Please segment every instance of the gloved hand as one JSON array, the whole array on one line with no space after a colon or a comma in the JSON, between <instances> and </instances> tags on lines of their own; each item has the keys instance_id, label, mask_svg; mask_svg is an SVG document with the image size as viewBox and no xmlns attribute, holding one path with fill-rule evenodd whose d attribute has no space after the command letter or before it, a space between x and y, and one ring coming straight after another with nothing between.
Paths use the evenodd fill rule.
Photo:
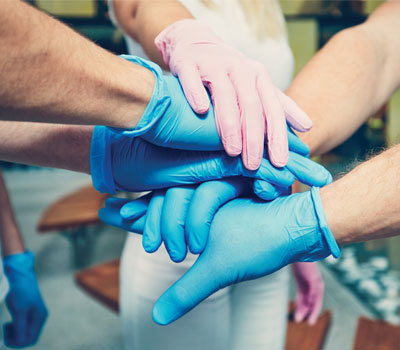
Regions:
<instances>
[{"instance_id":1,"label":"gloved hand","mask_svg":"<svg viewBox=\"0 0 400 350\"><path fill-rule=\"evenodd\" d=\"M133 220L147 213L143 234L143 248L150 253L156 251L163 242L173 262L180 262L185 258L187 251L187 244L191 253L198 254L204 250L207 242L211 223L215 214L220 207L229 201L242 195L246 190L249 195L249 182L239 176L219 181L210 181L200 184L196 189L192 186L175 187L167 190L165 196L163 191L157 191L152 194L127 203L122 207L120 212L123 219ZM318 164L308 159L290 152L290 158L287 166L298 180L311 186L323 186L329 184L332 179L328 171ZM297 158L302 158L301 163Z\"/></svg>"},{"instance_id":2,"label":"gloved hand","mask_svg":"<svg viewBox=\"0 0 400 350\"><path fill-rule=\"evenodd\" d=\"M322 279L321 274L316 263L306 262L300 262L292 265L294 275L296 282L297 290L296 295L294 317L295 322L301 322L307 319L309 325L314 325L318 318L322 308L324 292L324 283Z\"/></svg>"},{"instance_id":3,"label":"gloved hand","mask_svg":"<svg viewBox=\"0 0 400 350\"><path fill-rule=\"evenodd\" d=\"M220 208L215 216L211 226L208 242L205 249L191 268L160 297L153 309L153 320L162 325L168 324L181 317L214 292L231 284L264 276L274 272L288 264L301 261L314 261L322 259L331 254L335 257L340 256L340 250L327 224L318 188L314 187L310 191L279 198L269 203L261 202L255 199L235 199ZM104 217L110 225L120 225L122 220L119 214L123 201L113 199L103 210L110 213ZM143 216L136 223L124 221L125 227L137 232L143 230Z\"/></svg>"},{"instance_id":4,"label":"gloved hand","mask_svg":"<svg viewBox=\"0 0 400 350\"><path fill-rule=\"evenodd\" d=\"M5 343L7 346L16 348L34 345L38 339L48 314L47 309L42 298L36 278L34 268L34 256L32 252L26 251L26 252L7 256L3 260L4 270L10 285L10 289L6 299L6 305L12 317L12 322L8 323L3 326Z\"/></svg>"},{"instance_id":5,"label":"gloved hand","mask_svg":"<svg viewBox=\"0 0 400 350\"><path fill-rule=\"evenodd\" d=\"M316 177L320 176L321 168L316 167L305 157L291 152L293 160L286 168L275 168L267 159L263 159L260 168L255 171L245 169L241 160L237 157L231 157L222 151L209 152L174 150L168 148L156 146L145 141L140 138L113 132L110 128L96 126L93 132L91 148L91 171L94 188L102 192L114 193L118 190L131 192L138 191L153 190L178 185L184 185L197 183L215 179L241 175L266 181L277 186L288 187L293 183L298 170L305 172L310 178L314 177L313 171ZM289 133L293 149L304 154L309 149L297 137ZM330 177L329 173L323 174Z\"/></svg>"},{"instance_id":6,"label":"gloved hand","mask_svg":"<svg viewBox=\"0 0 400 350\"><path fill-rule=\"evenodd\" d=\"M209 97L203 84L210 90L215 112L215 120L219 134L227 154L234 156L242 154L244 165L250 169L257 169L262 159L264 146L264 138L266 134L268 144L269 158L274 166L285 166L288 160L288 145L286 131L286 119L294 129L304 132L311 128L312 122L296 103L274 86L265 67L260 63L247 57L235 49L223 43L212 31L208 26L194 19L185 19L176 22L165 29L156 37L155 43L173 74L178 76L186 97L196 113L206 113L210 107Z\"/></svg>"}]
</instances>

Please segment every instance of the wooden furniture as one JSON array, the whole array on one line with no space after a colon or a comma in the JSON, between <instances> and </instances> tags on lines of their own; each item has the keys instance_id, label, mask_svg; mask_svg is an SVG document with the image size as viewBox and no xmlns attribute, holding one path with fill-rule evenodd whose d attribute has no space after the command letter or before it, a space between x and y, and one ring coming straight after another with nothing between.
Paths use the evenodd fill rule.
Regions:
<instances>
[{"instance_id":1,"label":"wooden furniture","mask_svg":"<svg viewBox=\"0 0 400 350\"><path fill-rule=\"evenodd\" d=\"M318 319L315 325L311 326L305 322L297 323L293 321L292 313L294 309L294 304L292 301L289 308L289 317L286 338L286 350L318 350L322 349L331 323L331 314L330 310L325 310Z\"/></svg>"},{"instance_id":2,"label":"wooden furniture","mask_svg":"<svg viewBox=\"0 0 400 350\"><path fill-rule=\"evenodd\" d=\"M400 349L400 327L389 324L381 320L374 320L363 317L360 317L358 323L354 346L354 350L395 350Z\"/></svg>"},{"instance_id":3,"label":"wooden furniture","mask_svg":"<svg viewBox=\"0 0 400 350\"><path fill-rule=\"evenodd\" d=\"M49 206L42 215L37 225L37 229L39 233L46 233L58 231L71 242L73 246L74 262L76 266L83 266L88 260L90 255L86 249L90 245L89 228L99 227L101 221L98 216L99 209L103 207L104 202L108 195L97 192L92 185L88 185L77 190L72 193L61 198Z\"/></svg>"},{"instance_id":4,"label":"wooden furniture","mask_svg":"<svg viewBox=\"0 0 400 350\"><path fill-rule=\"evenodd\" d=\"M119 312L119 270L120 260L119 259L92 267L79 271L75 275L75 282L85 291L95 299L112 310L117 313Z\"/></svg>"},{"instance_id":5,"label":"wooden furniture","mask_svg":"<svg viewBox=\"0 0 400 350\"><path fill-rule=\"evenodd\" d=\"M75 281L82 289L95 299L113 311L119 313L119 270L120 260L113 260L113 261L94 266L80 271L75 274ZM292 321L291 313L294 308L294 303L291 303L286 342L286 350L318 350L322 349L331 321L331 312L328 310L323 312L314 326L309 326L306 322L298 323Z\"/></svg>"}]
</instances>

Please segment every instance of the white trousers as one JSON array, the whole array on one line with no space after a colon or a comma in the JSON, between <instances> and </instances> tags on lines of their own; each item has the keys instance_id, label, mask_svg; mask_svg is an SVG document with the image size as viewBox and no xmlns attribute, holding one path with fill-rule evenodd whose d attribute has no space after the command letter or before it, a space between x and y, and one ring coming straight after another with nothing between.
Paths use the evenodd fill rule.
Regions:
<instances>
[{"instance_id":1,"label":"white trousers","mask_svg":"<svg viewBox=\"0 0 400 350\"><path fill-rule=\"evenodd\" d=\"M159 326L152 321L152 308L159 296L193 264L197 256L189 254L185 261L179 264L173 263L169 258L163 246L155 254L149 254L144 251L141 244L141 236L129 233L122 256L120 275L120 308L123 332L124 350L262 350L277 350L284 349L286 330L289 287L289 270L285 268L269 276L228 287L215 293L182 318L167 326Z\"/></svg>"}]
</instances>

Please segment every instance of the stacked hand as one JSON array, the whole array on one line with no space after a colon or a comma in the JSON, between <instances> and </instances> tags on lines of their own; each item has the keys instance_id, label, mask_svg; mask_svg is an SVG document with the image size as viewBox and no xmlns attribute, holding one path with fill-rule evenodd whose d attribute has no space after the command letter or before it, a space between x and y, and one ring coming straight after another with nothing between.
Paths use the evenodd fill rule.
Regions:
<instances>
[{"instance_id":1,"label":"stacked hand","mask_svg":"<svg viewBox=\"0 0 400 350\"><path fill-rule=\"evenodd\" d=\"M341 253L326 222L318 189L314 187L310 191L279 198L268 204L255 199L235 199L222 206L216 214L211 224L207 243L203 252L188 272L164 293L153 307L153 318L157 323L168 324L179 318L217 290L237 282L257 278L272 273L288 264L301 261L314 261L322 259L331 254L336 257ZM120 210L129 201L124 199L110 199L99 213L101 218L107 223L135 232L143 232L146 227L147 219L145 215L129 220L123 219L120 214ZM224 181L226 188L236 192L236 184ZM144 200L142 214L148 207Z\"/></svg>"},{"instance_id":2,"label":"stacked hand","mask_svg":"<svg viewBox=\"0 0 400 350\"><path fill-rule=\"evenodd\" d=\"M210 101L204 85L209 89L215 109L215 120L220 137L227 153L233 157L242 153L244 165L250 169L257 169L263 156L264 138L268 140L268 155L273 165L280 166L285 166L288 160L288 145L286 133L286 120L295 129L299 131L306 131L311 128L312 122L304 112L289 98L274 86L265 67L261 64L247 57L235 49L223 43L212 31L208 26L196 20L190 19L184 19L176 22L161 32L155 40L156 45L162 54L164 61L174 75L178 76L187 99L195 112L204 113L210 109Z\"/></svg>"},{"instance_id":3,"label":"stacked hand","mask_svg":"<svg viewBox=\"0 0 400 350\"><path fill-rule=\"evenodd\" d=\"M93 134L91 152L91 169L94 186L101 191L113 193L117 190L138 191L163 188L175 185L192 184L208 180L238 175L242 175L266 181L255 181L254 190L261 198L269 200L290 192L290 187L298 173L307 171L311 176L316 169L306 157L309 148L293 134L290 129L285 127L285 136L289 141L289 162L285 168L274 168L267 155L263 158L259 170L249 171L238 157L230 157L223 152L192 152L199 151L223 150L217 131L212 107L207 114L201 117L194 113L187 102L177 79L171 76L164 76L159 67L152 63L128 55L127 58L152 70L157 77L153 97L135 130L113 130L102 127L96 127Z\"/></svg>"},{"instance_id":4,"label":"stacked hand","mask_svg":"<svg viewBox=\"0 0 400 350\"><path fill-rule=\"evenodd\" d=\"M34 257L32 253L28 252L10 255L4 258L4 270L10 285L10 289L6 299L6 304L13 321L4 325L4 334L5 344L10 347L21 347L30 346L36 343L47 317L47 309L42 298L37 282L34 270Z\"/></svg>"}]
</instances>

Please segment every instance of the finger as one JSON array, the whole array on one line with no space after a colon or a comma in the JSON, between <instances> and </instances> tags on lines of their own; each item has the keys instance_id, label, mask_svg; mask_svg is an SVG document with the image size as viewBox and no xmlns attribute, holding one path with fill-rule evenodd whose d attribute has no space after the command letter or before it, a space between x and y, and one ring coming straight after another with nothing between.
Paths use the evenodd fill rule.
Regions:
<instances>
[{"instance_id":1,"label":"finger","mask_svg":"<svg viewBox=\"0 0 400 350\"><path fill-rule=\"evenodd\" d=\"M158 249L162 242L160 229L161 215L164 199L165 191L155 191L149 204L147 211L143 233L142 244L145 251L149 253L153 253Z\"/></svg>"},{"instance_id":2,"label":"finger","mask_svg":"<svg viewBox=\"0 0 400 350\"><path fill-rule=\"evenodd\" d=\"M199 72L196 66L191 64L182 64L176 72L179 78L180 83L183 90L186 98L192 108L196 113L203 114L209 110L210 106L210 100L207 92L204 86Z\"/></svg>"},{"instance_id":3,"label":"finger","mask_svg":"<svg viewBox=\"0 0 400 350\"><path fill-rule=\"evenodd\" d=\"M308 323L311 325L314 325L317 321L322 309L323 299L321 296L319 299L318 297L313 306L310 314L308 319Z\"/></svg>"},{"instance_id":4,"label":"finger","mask_svg":"<svg viewBox=\"0 0 400 350\"><path fill-rule=\"evenodd\" d=\"M245 169L242 164L241 170L238 175L243 175L249 177L251 177L269 182L278 186L287 187L291 186L295 179L293 175L288 169L284 168L277 168L272 165L269 160L263 158L260 166L256 172Z\"/></svg>"},{"instance_id":5,"label":"finger","mask_svg":"<svg viewBox=\"0 0 400 350\"><path fill-rule=\"evenodd\" d=\"M225 74L221 74L217 77L207 83L210 90L213 103L215 119L217 130L224 148L228 155L235 156L239 155L242 151L242 140L240 118L236 93L229 78Z\"/></svg>"},{"instance_id":6,"label":"finger","mask_svg":"<svg viewBox=\"0 0 400 350\"><path fill-rule=\"evenodd\" d=\"M263 106L266 123L266 130L268 146L269 156L272 164L279 167L282 167L286 165L288 161L288 147L287 130L285 114L278 97L274 86L267 72L263 70L264 71L259 74L257 82L257 89Z\"/></svg>"},{"instance_id":7,"label":"finger","mask_svg":"<svg viewBox=\"0 0 400 350\"><path fill-rule=\"evenodd\" d=\"M19 311L15 312L12 312L12 322L9 327L9 339L5 339L10 342L10 345L12 343L20 345L24 345L26 343L27 337L27 332L28 326L27 321L28 321L27 317L27 313L24 311Z\"/></svg>"},{"instance_id":8,"label":"finger","mask_svg":"<svg viewBox=\"0 0 400 350\"><path fill-rule=\"evenodd\" d=\"M167 251L172 261L177 262L183 261L187 254L187 250L185 236L185 223L186 213L195 189L192 187L175 187L167 190L164 200L161 217L161 236Z\"/></svg>"},{"instance_id":9,"label":"finger","mask_svg":"<svg viewBox=\"0 0 400 350\"><path fill-rule=\"evenodd\" d=\"M298 136L294 134L294 132L289 128L291 127L287 127L288 132L287 135L288 135L289 151L291 151L307 157L309 156L310 149L309 148Z\"/></svg>"},{"instance_id":10,"label":"finger","mask_svg":"<svg viewBox=\"0 0 400 350\"><path fill-rule=\"evenodd\" d=\"M185 229L186 239L190 251L194 254L199 254L205 249L212 220L215 214L220 207L230 200L237 197L243 193L248 183L242 178L231 178L220 181L211 181L203 183L197 187L191 200L187 214L185 224Z\"/></svg>"},{"instance_id":11,"label":"finger","mask_svg":"<svg viewBox=\"0 0 400 350\"><path fill-rule=\"evenodd\" d=\"M308 313L309 313L309 309L307 305L305 303L301 303L297 304L296 302L294 317L295 322L301 322L305 320Z\"/></svg>"},{"instance_id":12,"label":"finger","mask_svg":"<svg viewBox=\"0 0 400 350\"><path fill-rule=\"evenodd\" d=\"M309 325L314 325L316 322L321 312L323 304L324 294L324 284L320 274L318 270L318 272L319 278L315 281L313 282L313 286L315 290L313 304L310 315L308 321ZM316 265L316 270L318 268Z\"/></svg>"},{"instance_id":13,"label":"finger","mask_svg":"<svg viewBox=\"0 0 400 350\"><path fill-rule=\"evenodd\" d=\"M283 107L285 113L286 119L291 126L296 130L302 132L306 132L312 128L312 121L308 115L290 98L280 90L281 89L276 88L276 92L281 104Z\"/></svg>"},{"instance_id":14,"label":"finger","mask_svg":"<svg viewBox=\"0 0 400 350\"><path fill-rule=\"evenodd\" d=\"M281 196L289 195L291 192L291 187L283 187L272 184L265 181L256 179L253 184L253 190L254 192L257 196L258 197L263 200L270 201L277 198Z\"/></svg>"},{"instance_id":15,"label":"finger","mask_svg":"<svg viewBox=\"0 0 400 350\"><path fill-rule=\"evenodd\" d=\"M240 111L240 115L242 142L242 157L245 167L251 170L256 170L260 165L264 149L265 122L260 98L257 93L257 89L255 76L246 72L235 70L233 70L230 76L231 81L235 88L237 99Z\"/></svg>"},{"instance_id":16,"label":"finger","mask_svg":"<svg viewBox=\"0 0 400 350\"><path fill-rule=\"evenodd\" d=\"M148 206L152 196L152 194L149 194L134 200L131 200L122 206L120 210L120 214L123 219L128 220L135 220L142 216L146 213Z\"/></svg>"},{"instance_id":17,"label":"finger","mask_svg":"<svg viewBox=\"0 0 400 350\"><path fill-rule=\"evenodd\" d=\"M315 186L320 187L324 186L332 182L332 177L328 170L327 170L321 165L311 160L296 153L290 152L289 162L286 167L295 177L298 180L304 184L311 186Z\"/></svg>"},{"instance_id":18,"label":"finger","mask_svg":"<svg viewBox=\"0 0 400 350\"><path fill-rule=\"evenodd\" d=\"M201 302L220 288L218 281L218 274L214 265L209 262L207 256L203 253L186 273L165 292L161 296L154 305L153 312L153 319L157 324L166 325L176 320L188 312Z\"/></svg>"},{"instance_id":19,"label":"finger","mask_svg":"<svg viewBox=\"0 0 400 350\"><path fill-rule=\"evenodd\" d=\"M129 199L113 198L107 199L105 208L100 209L98 214L100 219L105 223L109 225L117 227L130 232L142 233L145 219L145 216L143 216L139 219L135 221L129 220L125 220L121 217L120 212L121 207L125 204L130 201Z\"/></svg>"},{"instance_id":20,"label":"finger","mask_svg":"<svg viewBox=\"0 0 400 350\"><path fill-rule=\"evenodd\" d=\"M29 339L29 344L33 344L36 343L40 335L42 328L43 327L46 320L48 314L43 304L43 309L32 309L29 314L28 316L29 322L28 334L27 338Z\"/></svg>"}]
</instances>

